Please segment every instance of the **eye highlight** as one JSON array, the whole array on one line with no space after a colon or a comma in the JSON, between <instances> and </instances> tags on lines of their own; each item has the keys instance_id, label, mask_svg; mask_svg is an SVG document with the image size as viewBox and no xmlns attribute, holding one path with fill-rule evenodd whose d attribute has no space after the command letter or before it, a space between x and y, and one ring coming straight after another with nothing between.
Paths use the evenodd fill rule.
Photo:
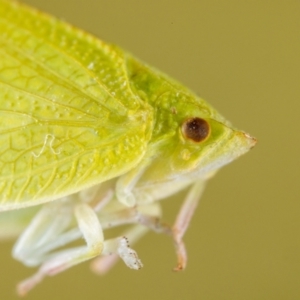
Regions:
<instances>
[{"instance_id":1,"label":"eye highlight","mask_svg":"<svg viewBox=\"0 0 300 300\"><path fill-rule=\"evenodd\" d=\"M203 119L196 117L195 118L191 118L184 121L182 125L182 130L183 134L186 138L191 140L195 142L200 142L206 139L209 135L210 131L210 127L208 123Z\"/></svg>"}]
</instances>

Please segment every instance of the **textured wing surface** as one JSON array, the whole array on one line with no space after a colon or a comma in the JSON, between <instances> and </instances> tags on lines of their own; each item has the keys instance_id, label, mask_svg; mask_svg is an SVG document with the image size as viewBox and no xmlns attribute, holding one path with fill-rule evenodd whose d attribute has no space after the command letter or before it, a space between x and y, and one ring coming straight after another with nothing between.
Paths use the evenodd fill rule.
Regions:
<instances>
[{"instance_id":1,"label":"textured wing surface","mask_svg":"<svg viewBox=\"0 0 300 300\"><path fill-rule=\"evenodd\" d=\"M83 188L119 175L132 167L142 156L145 150L151 126L151 109L130 90L122 51L60 21L10 1L0 0L0 186L0 209L11 209L36 204L78 191Z\"/></svg>"}]
</instances>

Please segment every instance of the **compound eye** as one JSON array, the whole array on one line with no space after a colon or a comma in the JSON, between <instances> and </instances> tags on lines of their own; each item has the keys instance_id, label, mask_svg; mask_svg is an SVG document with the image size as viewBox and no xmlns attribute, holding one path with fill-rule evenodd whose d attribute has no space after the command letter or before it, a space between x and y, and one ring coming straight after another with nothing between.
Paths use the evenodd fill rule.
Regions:
<instances>
[{"instance_id":1,"label":"compound eye","mask_svg":"<svg viewBox=\"0 0 300 300\"><path fill-rule=\"evenodd\" d=\"M182 125L182 130L183 134L186 138L191 140L195 142L200 142L206 139L209 135L210 131L210 127L208 123L203 119L196 117L195 118L191 118L186 120Z\"/></svg>"}]
</instances>

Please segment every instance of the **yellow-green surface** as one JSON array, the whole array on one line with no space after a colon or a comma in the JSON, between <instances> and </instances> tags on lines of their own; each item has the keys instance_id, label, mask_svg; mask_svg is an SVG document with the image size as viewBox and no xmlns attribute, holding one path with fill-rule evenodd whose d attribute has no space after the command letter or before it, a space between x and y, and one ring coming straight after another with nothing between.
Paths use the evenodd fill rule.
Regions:
<instances>
[{"instance_id":1,"label":"yellow-green surface","mask_svg":"<svg viewBox=\"0 0 300 300\"><path fill-rule=\"evenodd\" d=\"M296 1L252 1L247 4L242 1L105 1L86 1L63 1L40 2L27 1L31 4L51 13L93 33L105 40L118 44L132 53L176 78L204 97L237 126L250 132L258 138L259 144L251 153L226 168L211 181L185 239L189 253L188 268L182 274L174 274L170 271L176 261L171 242L164 237L150 234L138 244L137 249L146 267L137 273L129 270L121 263L106 276L101 278L89 273L87 263L46 281L28 295L28 299L120 299L220 299L298 299L300 295L300 267L299 252L300 206L298 181L299 153L298 129L300 58L299 17L300 3ZM0 299L14 299L14 283L33 272L10 259L10 243L1 243L1 284ZM165 203L171 214L178 210L178 203Z\"/></svg>"}]
</instances>

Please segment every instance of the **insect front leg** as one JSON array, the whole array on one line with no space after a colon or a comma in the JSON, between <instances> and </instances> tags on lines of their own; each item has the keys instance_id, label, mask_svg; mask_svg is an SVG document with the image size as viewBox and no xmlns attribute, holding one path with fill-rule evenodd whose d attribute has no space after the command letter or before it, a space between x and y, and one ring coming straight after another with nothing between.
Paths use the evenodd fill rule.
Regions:
<instances>
[{"instance_id":1,"label":"insect front leg","mask_svg":"<svg viewBox=\"0 0 300 300\"><path fill-rule=\"evenodd\" d=\"M119 260L121 258L129 268L134 269L139 269L143 266L136 253L133 249L130 248L128 241L130 242L130 245L134 243L147 233L149 229L143 226L133 226L125 231L120 238L110 240L106 241L103 252L103 256L97 258L92 262L91 267L92 271L99 275L103 275L109 271Z\"/></svg>"},{"instance_id":2,"label":"insect front leg","mask_svg":"<svg viewBox=\"0 0 300 300\"><path fill-rule=\"evenodd\" d=\"M180 209L179 213L173 226L173 237L175 244L177 255L177 261L178 259L177 266L173 269L176 271L182 270L186 267L187 259L187 255L184 243L182 239L188 227L194 213L198 204L205 187L205 180L199 180L192 185L185 199L183 204Z\"/></svg>"},{"instance_id":3,"label":"insect front leg","mask_svg":"<svg viewBox=\"0 0 300 300\"><path fill-rule=\"evenodd\" d=\"M160 221L160 218L154 218L151 216L141 216L140 223L157 232L160 232L172 236L175 243L178 263L174 270L178 271L183 269L186 267L187 257L185 246L182 239L186 231L200 199L202 193L205 187L205 183L208 177L200 180L194 181L182 178L183 179L175 183L173 181L149 185L150 186L138 184L134 191L138 202L143 202L144 195L148 194L147 199L149 200L156 201L174 194L190 185L190 187L186 197L172 228Z\"/></svg>"},{"instance_id":4,"label":"insect front leg","mask_svg":"<svg viewBox=\"0 0 300 300\"><path fill-rule=\"evenodd\" d=\"M133 190L135 186L144 173L147 168L151 162L151 158L143 158L143 161L141 162L134 168L120 177L117 182L116 185L116 195L119 201L123 204L127 206L132 207L137 204L137 200L133 192Z\"/></svg>"},{"instance_id":5,"label":"insect front leg","mask_svg":"<svg viewBox=\"0 0 300 300\"><path fill-rule=\"evenodd\" d=\"M124 238L129 241L131 245L135 243L150 230L153 230L158 232L173 233L170 227L162 229L158 220L161 218L161 208L158 202L146 205L133 208L127 208L113 214L111 214L105 218L101 218L103 226L103 228L108 228L111 226L118 226L128 224L135 224L121 234L119 238L109 240L105 242L104 249L101 257L96 258L91 264L91 268L95 273L103 275L111 269L121 257L128 267L135 269L142 267L142 265L135 253L125 242ZM123 242L119 242L123 239Z\"/></svg>"}]
</instances>

